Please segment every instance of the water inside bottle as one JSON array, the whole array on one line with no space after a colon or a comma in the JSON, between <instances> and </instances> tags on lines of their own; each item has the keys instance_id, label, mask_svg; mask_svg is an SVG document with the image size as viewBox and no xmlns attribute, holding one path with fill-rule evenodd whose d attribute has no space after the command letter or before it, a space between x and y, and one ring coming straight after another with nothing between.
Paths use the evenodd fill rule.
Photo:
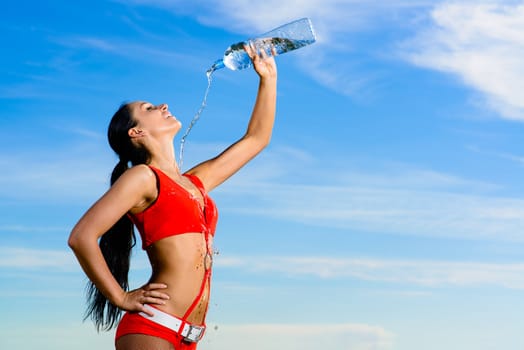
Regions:
<instances>
[{"instance_id":1,"label":"water inside bottle","mask_svg":"<svg viewBox=\"0 0 524 350\"><path fill-rule=\"evenodd\" d=\"M224 55L224 64L233 70L246 68L251 66L251 61L244 49L244 45L251 44L253 45L256 52L261 57L265 55L270 56L277 55L303 47L314 42L314 40L298 40L276 37L271 38L260 38L248 41L247 43L241 42L230 46L226 51Z\"/></svg>"},{"instance_id":2,"label":"water inside bottle","mask_svg":"<svg viewBox=\"0 0 524 350\"><path fill-rule=\"evenodd\" d=\"M207 102L207 97L209 93L212 81L212 75L214 71L211 69L206 72L208 83L201 106L191 121L189 125L181 139L180 143L179 164L179 170L180 168L182 171L183 161L184 148L187 137L193 127L199 119L202 113L206 106Z\"/></svg>"},{"instance_id":3,"label":"water inside bottle","mask_svg":"<svg viewBox=\"0 0 524 350\"><path fill-rule=\"evenodd\" d=\"M259 52L263 49L267 55L271 55L271 49L274 48L276 53L279 54L297 49L305 46L310 44L314 42L314 40L298 40L276 37L268 38L255 40L255 46Z\"/></svg>"}]
</instances>

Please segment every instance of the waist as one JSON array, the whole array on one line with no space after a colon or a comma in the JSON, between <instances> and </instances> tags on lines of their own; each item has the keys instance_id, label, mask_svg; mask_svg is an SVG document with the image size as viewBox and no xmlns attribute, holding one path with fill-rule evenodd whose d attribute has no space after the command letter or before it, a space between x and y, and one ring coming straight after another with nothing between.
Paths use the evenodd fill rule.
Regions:
<instances>
[{"instance_id":1,"label":"waist","mask_svg":"<svg viewBox=\"0 0 524 350\"><path fill-rule=\"evenodd\" d=\"M196 233L166 238L152 245L147 251L152 269L152 275L149 282L162 283L167 285L166 293L171 297L165 305L158 305L158 308L165 312L188 319L192 322L201 322L204 318L209 300L209 293L212 258L212 241L204 238L202 234ZM195 310L191 315L187 314L187 310Z\"/></svg>"},{"instance_id":2,"label":"waist","mask_svg":"<svg viewBox=\"0 0 524 350\"><path fill-rule=\"evenodd\" d=\"M167 273L165 269L163 272L154 274L149 281L149 283L162 283L167 285L167 288L163 291L171 297L164 305L155 305L155 308L172 315L185 319L189 322L197 324L203 323L208 307L210 299L211 269L205 269L202 265L194 267L185 273L177 274Z\"/></svg>"}]
</instances>

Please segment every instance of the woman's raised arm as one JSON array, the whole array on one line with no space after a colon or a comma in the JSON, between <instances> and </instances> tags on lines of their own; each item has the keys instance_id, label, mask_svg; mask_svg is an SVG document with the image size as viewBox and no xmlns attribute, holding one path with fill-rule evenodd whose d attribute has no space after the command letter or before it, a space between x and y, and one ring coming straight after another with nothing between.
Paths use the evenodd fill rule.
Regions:
<instances>
[{"instance_id":1,"label":"woman's raised arm","mask_svg":"<svg viewBox=\"0 0 524 350\"><path fill-rule=\"evenodd\" d=\"M277 68L273 57L268 57L264 52L260 58L252 47L245 46L246 51L252 59L254 68L260 78L257 96L247 128L246 132L242 138L233 144L216 157L202 163L189 170L188 173L193 174L199 177L203 183L206 190L210 191L219 185L232 175L259 153L269 144L271 137L275 118L276 106L277 82Z\"/></svg>"}]
</instances>

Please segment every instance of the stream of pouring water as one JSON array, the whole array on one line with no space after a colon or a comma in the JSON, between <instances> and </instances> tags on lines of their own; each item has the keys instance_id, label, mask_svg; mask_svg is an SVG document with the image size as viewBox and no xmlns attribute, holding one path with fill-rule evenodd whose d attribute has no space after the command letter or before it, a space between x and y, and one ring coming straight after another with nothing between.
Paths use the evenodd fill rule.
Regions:
<instances>
[{"instance_id":1,"label":"stream of pouring water","mask_svg":"<svg viewBox=\"0 0 524 350\"><path fill-rule=\"evenodd\" d=\"M206 89L202 103L199 109L191 121L190 124L182 137L180 142L179 165L179 169L182 170L183 162L184 144L185 146L186 139L190 132L193 127L199 119L202 113L206 106L207 102L207 97L210 90L212 79L212 75L215 69L211 68L206 72L208 82L207 89Z\"/></svg>"}]
</instances>

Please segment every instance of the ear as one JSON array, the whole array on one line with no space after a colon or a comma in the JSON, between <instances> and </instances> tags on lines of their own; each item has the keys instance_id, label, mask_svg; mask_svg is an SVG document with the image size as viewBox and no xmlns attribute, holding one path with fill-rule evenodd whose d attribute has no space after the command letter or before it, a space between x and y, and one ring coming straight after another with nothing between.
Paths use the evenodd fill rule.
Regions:
<instances>
[{"instance_id":1,"label":"ear","mask_svg":"<svg viewBox=\"0 0 524 350\"><path fill-rule=\"evenodd\" d=\"M128 130L128 134L130 137L131 138L136 138L144 136L144 131L138 128L135 127Z\"/></svg>"}]
</instances>

